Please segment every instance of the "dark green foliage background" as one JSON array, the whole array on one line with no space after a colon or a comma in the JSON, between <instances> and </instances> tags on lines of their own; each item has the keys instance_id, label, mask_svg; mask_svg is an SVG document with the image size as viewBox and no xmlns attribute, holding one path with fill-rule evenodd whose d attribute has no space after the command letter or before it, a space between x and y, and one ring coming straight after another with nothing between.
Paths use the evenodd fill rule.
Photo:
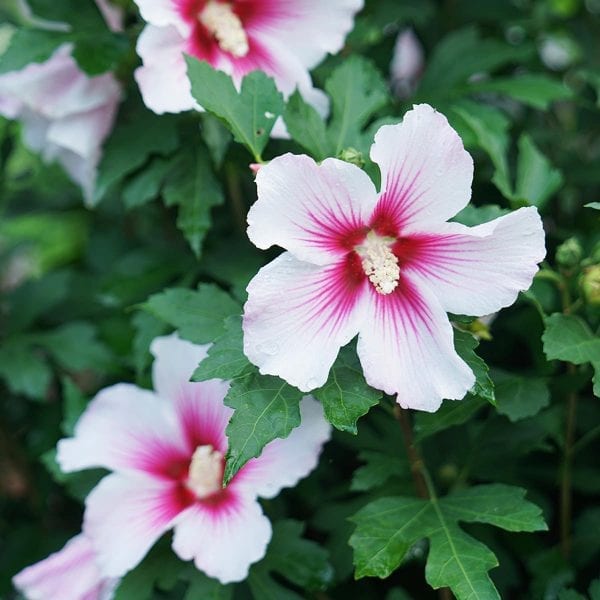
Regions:
<instances>
[{"instance_id":1,"label":"dark green foliage background","mask_svg":"<svg viewBox=\"0 0 600 600\"><path fill-rule=\"evenodd\" d=\"M175 328L190 341L216 343L194 379L221 377L234 381L226 403L237 410L229 426L228 478L275 436L284 436L299 423L299 392L276 378L260 376L242 355L240 318L246 283L276 252L258 252L245 237L245 214L256 197L250 163L289 151L310 153L317 161L329 156L353 157L377 182L378 170L367 158L374 133L383 122L398 122L413 102L427 102L446 114L475 158L474 203L456 218L471 226L520 206L536 205L543 217L549 254L531 289L491 323L491 340L478 341L466 331L481 332L481 325L458 316L457 349L478 374L477 385L463 402L446 402L437 414L410 414L415 441L439 500L418 500L393 402L365 385L353 348L343 350L326 385L315 392L336 430L315 473L296 487L263 504L276 529L268 553L242 585L221 586L174 557L167 535L117 589L118 600L222 598L384 598L388 600L450 598L446 585L460 598L600 599L600 472L598 468L600 421L600 310L600 266L600 3L596 0L368 0L342 53L326 60L313 73L316 84L332 97L332 116L326 123L296 94L285 102L264 74L249 75L239 95L225 76L190 58L189 71L196 97L209 113L158 117L144 108L131 75L138 61L133 47L142 24L132 3L122 0L127 16L125 34L109 34L92 0L32 0L37 16L71 22L70 34L47 33L19 20L9 4L0 8L1 36L16 28L0 63L0 74L46 58L64 40L73 41L77 63L91 75L115 69L127 92L101 163L94 208L84 209L80 193L57 166L47 166L21 145L18 123L0 120L0 594L12 599L11 575L58 548L81 528L82 500L103 472L61 475L54 462L54 448L99 388L122 380L149 386L150 340ZM396 32L411 25L424 45L427 66L413 96L404 102L391 94L387 81ZM541 62L539 49L550 39L566 44L567 63L554 71ZM293 140L269 140L270 121L264 112L283 115ZM439 528L459 545L452 552L439 541ZM252 105L264 121L253 130Z\"/></svg>"}]
</instances>

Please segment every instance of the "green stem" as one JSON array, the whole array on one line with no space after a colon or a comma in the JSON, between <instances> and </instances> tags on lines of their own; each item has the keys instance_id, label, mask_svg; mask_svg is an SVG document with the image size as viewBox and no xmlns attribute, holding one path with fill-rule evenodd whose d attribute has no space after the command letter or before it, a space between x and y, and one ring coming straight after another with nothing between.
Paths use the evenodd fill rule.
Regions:
<instances>
[{"instance_id":1,"label":"green stem","mask_svg":"<svg viewBox=\"0 0 600 600\"><path fill-rule=\"evenodd\" d=\"M400 425L403 435L403 439L406 449L416 490L419 497L433 503L435 508L439 511L437 504L437 497L434 486L424 461L419 451L414 442L412 427L410 419L407 411L402 409L399 404L395 404L393 409L394 415ZM440 600L453 600L453 595L449 588L439 588L438 595Z\"/></svg>"},{"instance_id":2,"label":"green stem","mask_svg":"<svg viewBox=\"0 0 600 600\"><path fill-rule=\"evenodd\" d=\"M407 411L403 410L398 403L394 407L394 415L400 425L403 435L403 439L409 460L412 476L417 494L420 498L429 499L430 497L424 476L425 467L424 462L414 442L412 427Z\"/></svg>"}]
</instances>

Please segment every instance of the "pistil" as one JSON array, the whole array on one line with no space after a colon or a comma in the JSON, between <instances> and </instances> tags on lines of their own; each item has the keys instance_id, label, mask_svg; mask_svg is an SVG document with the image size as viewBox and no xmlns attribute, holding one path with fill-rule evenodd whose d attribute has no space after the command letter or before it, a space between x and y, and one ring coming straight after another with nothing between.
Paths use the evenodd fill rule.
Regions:
<instances>
[{"instance_id":1,"label":"pistil","mask_svg":"<svg viewBox=\"0 0 600 600\"><path fill-rule=\"evenodd\" d=\"M393 238L389 238L377 235L375 232L371 231L366 237L362 244L355 248L361 259L363 269L366 275L378 293L385 295L392 293L398 284L400 275L400 269L397 258L391 250L391 245L394 241Z\"/></svg>"},{"instance_id":2,"label":"pistil","mask_svg":"<svg viewBox=\"0 0 600 600\"><path fill-rule=\"evenodd\" d=\"M219 2L215 0L209 0L205 7L199 15L198 19L215 38L222 50L228 52L237 58L245 57L249 50L248 38L244 29L242 22L238 16L234 11L230 3Z\"/></svg>"},{"instance_id":3,"label":"pistil","mask_svg":"<svg viewBox=\"0 0 600 600\"><path fill-rule=\"evenodd\" d=\"M221 484L223 472L223 454L209 445L204 445L196 448L190 464L187 482L187 487L196 494L199 499L205 498L215 493L221 489Z\"/></svg>"}]
</instances>

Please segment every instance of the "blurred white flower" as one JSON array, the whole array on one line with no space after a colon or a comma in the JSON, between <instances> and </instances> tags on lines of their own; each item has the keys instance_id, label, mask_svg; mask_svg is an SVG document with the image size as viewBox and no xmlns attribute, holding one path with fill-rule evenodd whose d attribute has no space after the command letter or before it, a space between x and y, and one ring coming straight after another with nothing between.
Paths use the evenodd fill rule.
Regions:
<instances>
[{"instance_id":1,"label":"blurred white flower","mask_svg":"<svg viewBox=\"0 0 600 600\"><path fill-rule=\"evenodd\" d=\"M13 71L0 75L0 116L21 120L23 141L30 149L41 154L46 162L58 161L73 180L81 187L87 203L92 198L102 144L112 128L121 94L120 86L110 72L91 78L81 70L71 55L72 48L69 43L60 46L48 60L42 63L32 63L18 71Z\"/></svg>"}]
</instances>

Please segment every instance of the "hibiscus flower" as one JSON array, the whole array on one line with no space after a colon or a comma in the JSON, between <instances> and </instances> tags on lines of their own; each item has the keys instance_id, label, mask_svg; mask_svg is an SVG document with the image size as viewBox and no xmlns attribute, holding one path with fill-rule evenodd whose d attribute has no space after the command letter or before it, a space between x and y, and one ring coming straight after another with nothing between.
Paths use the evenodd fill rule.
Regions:
<instances>
[{"instance_id":1,"label":"hibiscus flower","mask_svg":"<svg viewBox=\"0 0 600 600\"><path fill-rule=\"evenodd\" d=\"M92 200L98 165L101 157L102 144L112 127L121 95L120 87L112 74L108 73L91 78L81 71L71 55L72 48L69 43L60 46L48 60L42 63L32 63L20 70L0 75L0 114L10 119L19 119L23 125L22 133L24 143L32 150L40 153L46 162L58 161L69 175L82 189L86 202Z\"/></svg>"},{"instance_id":2,"label":"hibiscus flower","mask_svg":"<svg viewBox=\"0 0 600 600\"><path fill-rule=\"evenodd\" d=\"M222 483L227 442L225 429L233 411L222 403L229 384L218 379L194 384L188 381L196 366L206 355L208 346L196 346L173 335L155 339L150 348L155 357L153 368L154 392L126 384L119 384L102 390L91 402L76 425L74 438L59 441L57 460L64 472L101 466L113 472L102 479L86 499L83 529L93 548L100 571L105 577L120 577L139 563L154 543L168 530L174 529L173 550L183 560L193 559L200 570L224 583L242 580L247 576L249 566L264 556L272 531L256 497L273 498L282 488L292 486L316 466L322 446L330 436L330 429L317 402L307 396L301 403L302 424L285 439L278 439L267 445L260 457L249 461L224 489Z\"/></svg>"},{"instance_id":3,"label":"hibiscus flower","mask_svg":"<svg viewBox=\"0 0 600 600\"><path fill-rule=\"evenodd\" d=\"M230 74L237 85L249 71L262 70L274 78L278 87L285 95L290 95L297 86L307 101L324 113L327 107L327 97L313 87L308 71L319 63L327 54L339 51L347 34L352 29L354 15L363 7L363 0L233 0L229 2L217 0L135 0L147 25L138 39L137 50L144 64L135 73L145 104L156 113L179 112L199 107L192 96L184 58L185 53L207 61L215 68Z\"/></svg>"},{"instance_id":4,"label":"hibiscus flower","mask_svg":"<svg viewBox=\"0 0 600 600\"><path fill-rule=\"evenodd\" d=\"M249 284L243 322L245 354L265 374L277 375L305 392L323 385L340 348L358 334L357 352L368 384L395 395L400 405L434 412L444 399L461 399L474 384L474 372L455 352L452 327L446 312L476 316L490 314L514 302L520 290L527 290L545 253L543 228L536 208L527 207L473 228L447 221L469 203L474 163L444 116L427 105L418 105L406 114L401 124L380 127L370 153L381 172L381 191L379 195L369 177L357 166L329 158L319 165L306 155L285 154L259 169L256 179L259 198L248 213L248 236L262 250L276 244L288 250L260 270Z\"/></svg>"},{"instance_id":5,"label":"hibiscus flower","mask_svg":"<svg viewBox=\"0 0 600 600\"><path fill-rule=\"evenodd\" d=\"M93 548L85 535L79 534L67 542L62 549L43 560L26 568L13 577L13 585L29 600L107 600L115 595L113 593L118 583L117 579L104 578L101 574L96 563Z\"/></svg>"}]
</instances>

